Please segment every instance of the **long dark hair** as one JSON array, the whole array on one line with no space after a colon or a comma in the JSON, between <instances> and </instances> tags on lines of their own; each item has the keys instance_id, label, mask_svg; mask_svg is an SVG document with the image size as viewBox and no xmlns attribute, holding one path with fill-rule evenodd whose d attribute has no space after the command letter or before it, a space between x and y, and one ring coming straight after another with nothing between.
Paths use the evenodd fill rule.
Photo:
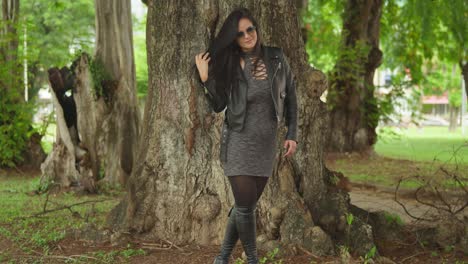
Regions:
<instances>
[{"instance_id":1,"label":"long dark hair","mask_svg":"<svg viewBox=\"0 0 468 264\"><path fill-rule=\"evenodd\" d=\"M240 70L240 57L242 52L236 41L237 37L239 21L243 18L249 19L256 28L257 34L257 40L253 52L257 57L263 57L261 37L258 24L250 12L247 8L238 8L231 12L226 19L217 35L210 45L207 51L211 59L209 63L209 78L214 78L216 82L216 92L220 95L227 96L232 83L233 90L237 87L236 77Z\"/></svg>"}]
</instances>

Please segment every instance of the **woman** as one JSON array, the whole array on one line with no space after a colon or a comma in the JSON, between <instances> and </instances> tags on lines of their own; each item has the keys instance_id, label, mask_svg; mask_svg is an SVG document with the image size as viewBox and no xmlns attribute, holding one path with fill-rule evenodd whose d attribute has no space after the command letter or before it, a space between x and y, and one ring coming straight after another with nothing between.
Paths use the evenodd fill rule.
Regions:
<instances>
[{"instance_id":1,"label":"woman","mask_svg":"<svg viewBox=\"0 0 468 264\"><path fill-rule=\"evenodd\" d=\"M198 54L195 58L201 85L204 89L206 97L216 113L226 109L222 137L220 155L224 171L229 180L235 200L235 205L230 211L224 239L220 254L216 257L214 263L228 263L229 257L238 239L240 239L247 257L248 263L258 263L256 244L256 225L255 212L256 204L272 172L276 154L277 127L285 120L288 130L284 144L287 151L284 156L289 157L295 153L297 141L297 105L294 80L289 66L280 49L262 45L257 23L248 10L243 8L234 11L227 17L221 29L207 52Z\"/></svg>"}]
</instances>

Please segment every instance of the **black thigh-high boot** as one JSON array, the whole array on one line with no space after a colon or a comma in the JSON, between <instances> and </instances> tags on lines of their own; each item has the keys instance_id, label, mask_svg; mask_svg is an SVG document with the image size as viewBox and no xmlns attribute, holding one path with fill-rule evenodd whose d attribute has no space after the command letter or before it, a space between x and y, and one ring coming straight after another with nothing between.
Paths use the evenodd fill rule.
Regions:
<instances>
[{"instance_id":1,"label":"black thigh-high boot","mask_svg":"<svg viewBox=\"0 0 468 264\"><path fill-rule=\"evenodd\" d=\"M239 206L235 205L236 209L236 223L238 234L243 246L244 251L247 257L247 264L256 264L259 262L257 254L256 241L256 219L255 212L256 204L255 204L251 206Z\"/></svg>"},{"instance_id":2,"label":"black thigh-high boot","mask_svg":"<svg viewBox=\"0 0 468 264\"><path fill-rule=\"evenodd\" d=\"M213 263L214 264L228 264L229 262L229 258L239 238L235 221L236 209L235 207L232 207L229 212L228 215L229 216L228 221L226 228L224 239L221 249L220 253L217 255Z\"/></svg>"}]
</instances>

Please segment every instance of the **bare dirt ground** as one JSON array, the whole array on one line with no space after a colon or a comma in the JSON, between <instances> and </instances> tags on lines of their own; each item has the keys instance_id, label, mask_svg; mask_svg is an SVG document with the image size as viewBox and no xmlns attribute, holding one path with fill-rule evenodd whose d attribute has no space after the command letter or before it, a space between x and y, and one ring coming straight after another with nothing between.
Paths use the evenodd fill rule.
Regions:
<instances>
[{"instance_id":1,"label":"bare dirt ground","mask_svg":"<svg viewBox=\"0 0 468 264\"><path fill-rule=\"evenodd\" d=\"M379 241L382 256L383 255L397 263L458 263L468 263L468 257L459 252L446 252L436 249L424 248L419 245L415 236L409 230L406 237L402 237L400 241ZM219 245L211 246L185 245L172 246L166 243L162 243L166 248L158 246L149 247L144 245L143 241L133 241L134 248L142 248L146 251L146 255L133 257L129 261L129 263L145 264L146 263L156 263L200 264L205 263L211 264L213 259L219 251ZM355 188L350 194L352 203L360 207L371 211L384 210L399 215L405 223L414 223L412 219L405 214L400 205L396 204L391 193L362 187ZM84 242L70 239L66 239L59 242L56 249L51 254L66 256L85 254L90 251L103 250L114 250L118 249L107 244L97 246ZM311 256L304 252L298 251L298 255L282 257L283 263L299 264L314 263L339 263L340 256L320 257ZM427 214L427 208L420 206L415 202L410 199L404 199L403 202L407 203L409 209L416 214ZM232 257L232 264L235 258L241 258L242 250L239 242ZM351 263L363 263L356 256ZM60 263L60 259L51 260L50 264L54 262ZM264 256L267 252L259 251L259 255ZM153 241L145 241L148 243L156 243Z\"/></svg>"},{"instance_id":2,"label":"bare dirt ground","mask_svg":"<svg viewBox=\"0 0 468 264\"><path fill-rule=\"evenodd\" d=\"M154 241L140 241L136 239L130 241L132 248L137 249L141 248L145 251L145 255L126 258L119 255L114 256L107 261L102 258L95 258L91 253L99 251L108 252L118 252L126 248L111 246L108 242L100 244L91 241L79 240L67 237L53 244L47 256L38 251L24 252L12 241L0 235L0 252L7 252L15 261L7 263L133 263L142 264L146 263L211 264L219 249L219 245L208 246L190 245L171 245L166 242ZM412 231L408 229L399 241L377 241L381 255L397 263L468 263L468 256L458 251L447 252L442 249L421 246ZM404 222L414 224L413 219L406 215L402 207L394 201L393 194L389 188L383 189L373 186L358 184L353 184L350 195L352 203L357 206L371 211L384 210L399 215ZM300 264L311 263L340 263L340 256L315 257L299 249L296 256L281 256L282 263ZM428 214L428 208L419 204L412 199L407 197L402 200L412 212L418 215ZM235 263L234 260L241 257L242 250L239 242L233 254L231 263ZM358 257L354 256L350 263L364 263ZM264 256L268 252L259 251L259 256Z\"/></svg>"},{"instance_id":3,"label":"bare dirt ground","mask_svg":"<svg viewBox=\"0 0 468 264\"><path fill-rule=\"evenodd\" d=\"M374 186L365 186L356 184L350 193L351 203L363 209L373 212L383 210L393 214L397 214L402 219L405 224L416 224L418 221L407 214L402 206L394 200L394 191L390 188L380 189ZM414 199L403 197L402 198L400 193L398 199L413 216L424 218L422 217L429 218L437 215L437 211L432 207L418 202ZM458 214L468 217L468 207Z\"/></svg>"}]
</instances>

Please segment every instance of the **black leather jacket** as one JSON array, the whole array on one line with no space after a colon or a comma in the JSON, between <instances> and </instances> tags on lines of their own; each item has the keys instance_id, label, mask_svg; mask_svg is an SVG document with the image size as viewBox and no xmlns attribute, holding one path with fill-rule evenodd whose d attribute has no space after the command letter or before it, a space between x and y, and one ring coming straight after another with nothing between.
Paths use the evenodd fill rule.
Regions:
<instances>
[{"instance_id":1,"label":"black leather jacket","mask_svg":"<svg viewBox=\"0 0 468 264\"><path fill-rule=\"evenodd\" d=\"M289 65L283 54L283 52L280 48L264 46L264 58L267 69L267 73L271 86L271 94L275 107L276 117L271 117L277 119L279 125L284 122L287 127L287 133L285 139L297 141L297 102L295 85L295 81ZM228 127L233 130L237 131L241 131L243 127L245 118L247 99L247 82L241 73L238 77L238 89L230 89L230 96L217 95L215 87L215 79L209 78L205 83L199 82L205 91L205 95L216 114L226 109L225 116L225 121L222 130L222 134L221 149L220 153L222 161L225 161L226 148L228 137Z\"/></svg>"}]
</instances>

